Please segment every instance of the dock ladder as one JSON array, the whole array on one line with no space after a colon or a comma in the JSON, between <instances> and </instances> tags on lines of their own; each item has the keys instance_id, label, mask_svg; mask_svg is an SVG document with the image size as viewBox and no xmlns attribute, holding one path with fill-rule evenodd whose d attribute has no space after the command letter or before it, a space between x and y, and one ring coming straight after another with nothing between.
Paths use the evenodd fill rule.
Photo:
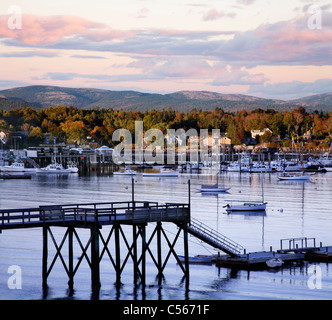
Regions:
<instances>
[{"instance_id":1,"label":"dock ladder","mask_svg":"<svg viewBox=\"0 0 332 320\"><path fill-rule=\"evenodd\" d=\"M244 248L240 245L206 225L201 222L197 219L191 218L191 222L188 228L188 232L199 239L215 248L220 250L232 256L240 255Z\"/></svg>"}]
</instances>

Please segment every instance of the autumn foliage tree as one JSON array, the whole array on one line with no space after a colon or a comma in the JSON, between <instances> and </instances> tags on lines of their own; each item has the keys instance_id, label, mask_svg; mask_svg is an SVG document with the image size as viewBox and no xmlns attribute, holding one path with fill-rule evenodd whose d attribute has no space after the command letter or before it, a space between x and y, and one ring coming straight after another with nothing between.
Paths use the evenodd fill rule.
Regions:
<instances>
[{"instance_id":1,"label":"autumn foliage tree","mask_svg":"<svg viewBox=\"0 0 332 320\"><path fill-rule=\"evenodd\" d=\"M45 134L50 134L51 138L56 137L57 141L64 141L75 144L86 143L88 135L98 144L113 145L112 136L115 131L120 128L128 129L133 135L135 131L135 121L144 121L144 131L154 128L158 128L165 134L168 129L196 129L199 133L199 129L219 129L222 133L226 132L228 137L232 139L232 144L242 144L245 138L251 136L251 130L256 130L268 128L272 131L272 135L282 139L287 138L291 141L295 137L300 139L303 134L309 131L318 138L328 142L332 140L332 112L328 113L316 112L309 113L302 107L284 112L270 109L266 110L258 109L250 111L243 110L235 113L225 112L219 108L209 111L203 111L199 109L194 109L184 112L177 111L170 108L162 110L138 111L129 110L103 109L96 108L89 110L84 110L72 107L63 106L53 107L46 109L36 110L29 108L6 110L2 110L0 105L0 130L7 133L18 131L24 131L29 133L29 141L33 144L40 142ZM266 137L268 141L272 137Z\"/></svg>"},{"instance_id":2,"label":"autumn foliage tree","mask_svg":"<svg viewBox=\"0 0 332 320\"><path fill-rule=\"evenodd\" d=\"M65 134L68 143L72 143L79 144L82 142L86 142L86 138L88 132L83 121L77 121L67 120L67 121L63 123L62 122L60 126L62 130Z\"/></svg>"}]
</instances>

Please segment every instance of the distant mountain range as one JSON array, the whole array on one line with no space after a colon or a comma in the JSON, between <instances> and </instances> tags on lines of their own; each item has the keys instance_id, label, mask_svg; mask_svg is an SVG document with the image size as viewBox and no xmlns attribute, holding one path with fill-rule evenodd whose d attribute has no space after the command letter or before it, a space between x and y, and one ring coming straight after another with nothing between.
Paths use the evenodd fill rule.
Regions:
<instances>
[{"instance_id":1,"label":"distant mountain range","mask_svg":"<svg viewBox=\"0 0 332 320\"><path fill-rule=\"evenodd\" d=\"M281 111L297 108L300 106L306 107L307 111L332 111L332 93L313 95L299 99L286 101L271 99L266 99L247 95L237 94L226 94L204 91L181 91L169 94L161 94L145 93L134 91L116 91L87 88L71 88L51 86L29 86L9 89L0 91L0 108L7 110L26 106L37 109L59 106L71 106L83 109L98 108L108 108L129 110L129 109L142 111L154 109L158 110L163 109L172 108L179 111L186 111L194 108L204 110L213 110L218 107L228 112L235 112L241 110L251 110L259 108L264 109L273 109Z\"/></svg>"}]
</instances>

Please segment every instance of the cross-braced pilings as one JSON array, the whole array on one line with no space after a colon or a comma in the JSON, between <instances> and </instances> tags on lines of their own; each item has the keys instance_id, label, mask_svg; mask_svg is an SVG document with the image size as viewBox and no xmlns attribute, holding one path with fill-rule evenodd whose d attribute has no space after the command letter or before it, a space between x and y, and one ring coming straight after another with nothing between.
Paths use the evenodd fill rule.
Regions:
<instances>
[{"instance_id":1,"label":"cross-braced pilings","mask_svg":"<svg viewBox=\"0 0 332 320\"><path fill-rule=\"evenodd\" d=\"M173 255L178 263L188 284L189 280L188 245L188 226L190 222L190 205L169 203L161 205L155 202L130 201L126 202L95 203L48 206L41 206L37 208L23 209L0 210L0 226L1 230L35 227L41 227L43 234L43 247L42 270L43 287L47 289L47 282L56 262L60 260L67 275L70 289L74 286L74 278L83 260L87 262L91 270L91 281L93 289L98 289L100 285L100 265L103 258L108 258L115 271L117 285L121 285L121 276L124 269L130 260L132 261L134 280L134 284L146 285L146 263L147 257L151 258L157 271L158 283L162 283L163 273L170 257ZM164 223L175 223L178 228L174 239L170 239L170 235L163 227ZM175 246L178 242L182 233L185 262L180 261ZM66 231L60 240L53 235L55 227L60 227ZM81 237L77 229L87 229L91 232L88 237ZM80 257L74 259L78 254L74 250L74 244L80 248ZM150 224L154 226L151 234L147 234L147 228ZM55 255L51 256L50 246L55 248ZM133 229L128 234L128 228Z\"/></svg>"}]
</instances>

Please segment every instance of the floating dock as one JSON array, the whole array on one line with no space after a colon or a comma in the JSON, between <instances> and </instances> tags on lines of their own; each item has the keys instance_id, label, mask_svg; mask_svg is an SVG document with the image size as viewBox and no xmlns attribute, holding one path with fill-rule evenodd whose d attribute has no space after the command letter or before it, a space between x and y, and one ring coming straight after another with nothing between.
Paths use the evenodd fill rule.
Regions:
<instances>
[{"instance_id":1,"label":"floating dock","mask_svg":"<svg viewBox=\"0 0 332 320\"><path fill-rule=\"evenodd\" d=\"M246 253L235 256L225 255L221 255L217 257L216 262L217 266L239 269L249 269L251 270L269 268L267 262L272 259L281 259L284 264L301 261L305 261L328 262L332 261L332 246L323 246L320 242L320 246L316 246L316 239L304 237L300 238L281 239L280 244L281 248L276 251L267 251ZM285 248L285 243L287 244L287 248Z\"/></svg>"},{"instance_id":2,"label":"floating dock","mask_svg":"<svg viewBox=\"0 0 332 320\"><path fill-rule=\"evenodd\" d=\"M326 246L324 247L314 248L314 249L309 251L305 253L305 259L311 261L324 262L328 262L332 260L332 246Z\"/></svg>"},{"instance_id":3,"label":"floating dock","mask_svg":"<svg viewBox=\"0 0 332 320\"><path fill-rule=\"evenodd\" d=\"M323 246L321 242L317 247L315 238L309 238L305 237L303 238L281 239L280 242L281 249L277 251L280 253L291 253L289 252L298 253L304 253L304 260L314 261L318 261L316 262L323 261L328 262L332 260L332 246ZM285 242L288 245L285 249Z\"/></svg>"},{"instance_id":4,"label":"floating dock","mask_svg":"<svg viewBox=\"0 0 332 320\"><path fill-rule=\"evenodd\" d=\"M290 263L296 261L304 260L305 256L303 253L280 253L273 251L264 251L260 252L254 252L246 254L242 254L234 257L227 255L223 255L219 256L216 260L216 265L218 266L236 269L252 269L250 270L268 268L267 262L272 259L281 259L285 263Z\"/></svg>"}]
</instances>

